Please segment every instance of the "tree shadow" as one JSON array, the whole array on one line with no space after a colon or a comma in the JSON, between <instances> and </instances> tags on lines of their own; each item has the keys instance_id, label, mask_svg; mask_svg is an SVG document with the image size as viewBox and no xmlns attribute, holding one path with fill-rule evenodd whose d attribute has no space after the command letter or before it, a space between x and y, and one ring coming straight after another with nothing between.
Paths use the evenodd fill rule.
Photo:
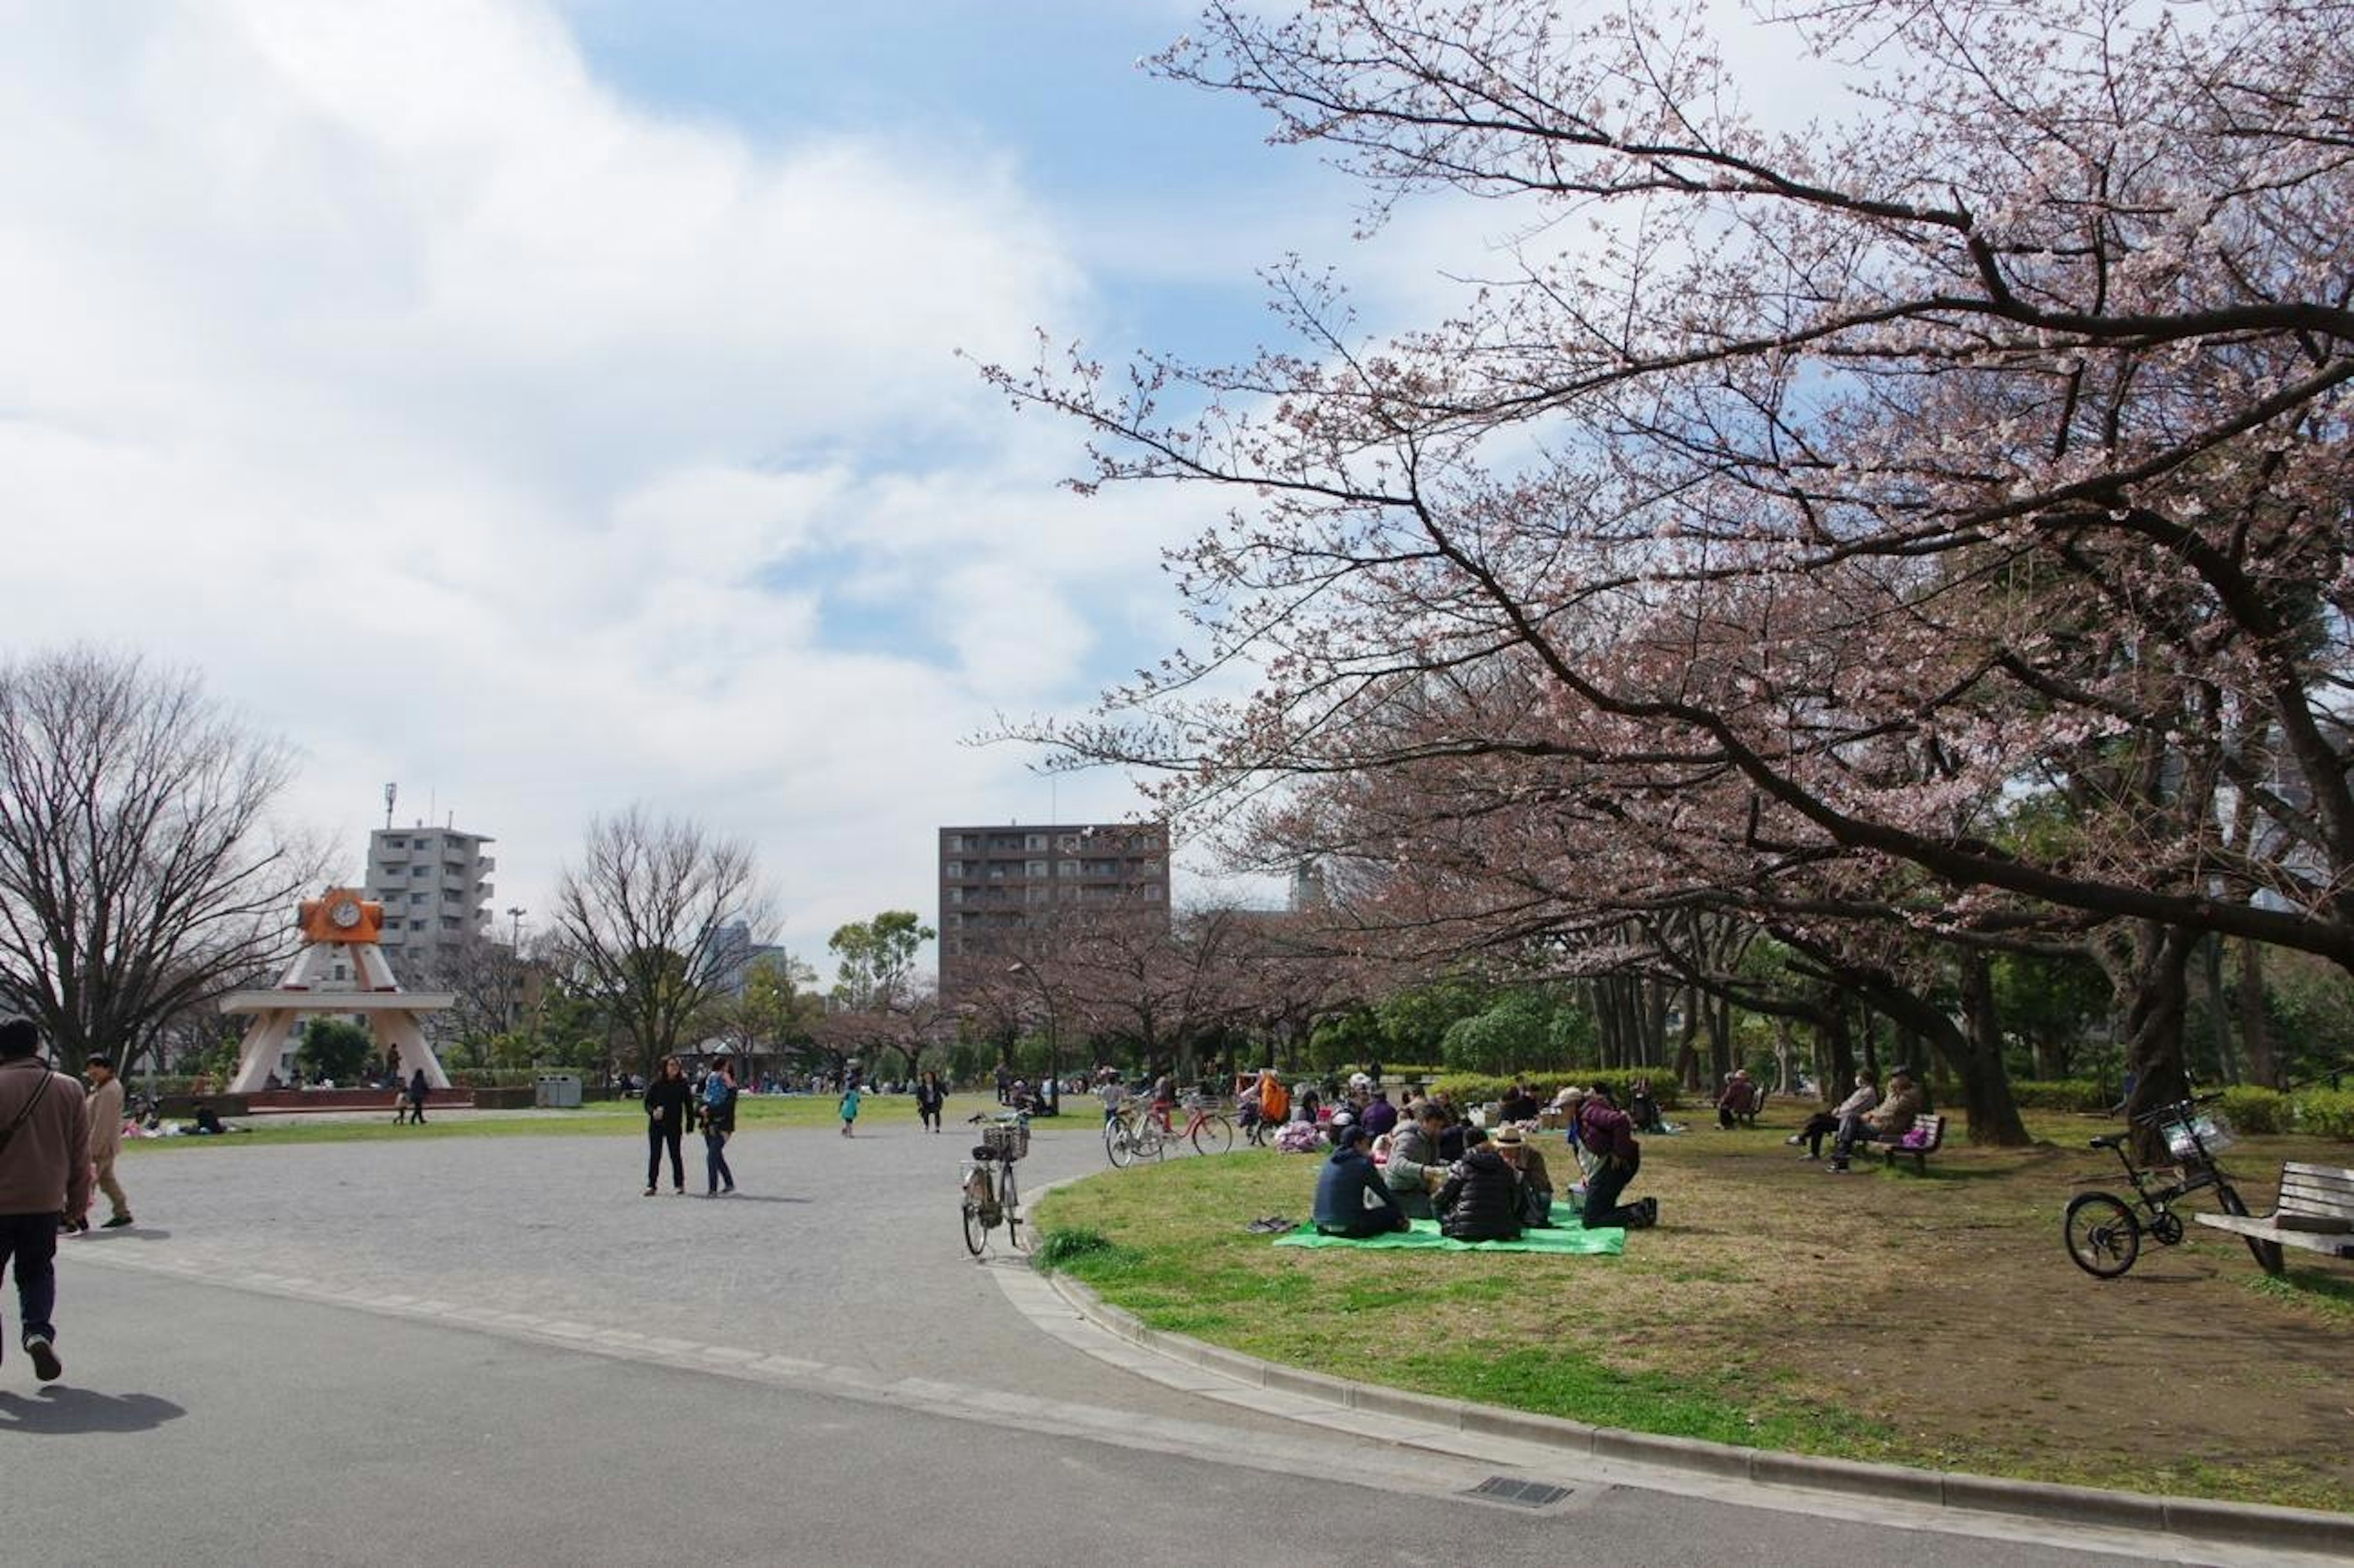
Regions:
<instances>
[{"instance_id":1,"label":"tree shadow","mask_svg":"<svg viewBox=\"0 0 2354 1568\"><path fill-rule=\"evenodd\" d=\"M50 1436L67 1436L94 1433L128 1433L147 1431L187 1414L182 1406L152 1395L134 1393L117 1396L60 1385L49 1385L29 1397L0 1390L0 1434L12 1431Z\"/></svg>"}]
</instances>

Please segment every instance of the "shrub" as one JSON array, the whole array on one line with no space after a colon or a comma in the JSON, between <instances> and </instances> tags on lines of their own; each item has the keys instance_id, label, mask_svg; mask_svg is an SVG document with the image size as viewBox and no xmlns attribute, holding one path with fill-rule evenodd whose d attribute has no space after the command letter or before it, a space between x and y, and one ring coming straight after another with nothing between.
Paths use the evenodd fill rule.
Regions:
<instances>
[{"instance_id":1,"label":"shrub","mask_svg":"<svg viewBox=\"0 0 2354 1568\"><path fill-rule=\"evenodd\" d=\"M2105 1090L2094 1079L2071 1079L2058 1080L2013 1080L2010 1086L2020 1108L2057 1110L2086 1114L2102 1114L2114 1107L2119 1096L2113 1090Z\"/></svg>"},{"instance_id":2,"label":"shrub","mask_svg":"<svg viewBox=\"0 0 2354 1568\"><path fill-rule=\"evenodd\" d=\"M2297 1091L2291 1096L2296 1129L2308 1135L2354 1140L2354 1092L2315 1088Z\"/></svg>"},{"instance_id":3,"label":"shrub","mask_svg":"<svg viewBox=\"0 0 2354 1568\"><path fill-rule=\"evenodd\" d=\"M2224 1090L2219 1106L2232 1127L2245 1134L2285 1133L2291 1130L2295 1109L2289 1097L2273 1090L2257 1086L2233 1086Z\"/></svg>"},{"instance_id":4,"label":"shrub","mask_svg":"<svg viewBox=\"0 0 2354 1568\"><path fill-rule=\"evenodd\" d=\"M1680 1102L1681 1086L1671 1075L1649 1069L1575 1068L1522 1075L1543 1100L1549 1100L1561 1086L1606 1086L1622 1107L1628 1102L1631 1084L1638 1078L1649 1077L1654 1097L1663 1109L1676 1107ZM1452 1097L1464 1108L1501 1098L1512 1081L1508 1075L1450 1074L1439 1076L1431 1086Z\"/></svg>"}]
</instances>

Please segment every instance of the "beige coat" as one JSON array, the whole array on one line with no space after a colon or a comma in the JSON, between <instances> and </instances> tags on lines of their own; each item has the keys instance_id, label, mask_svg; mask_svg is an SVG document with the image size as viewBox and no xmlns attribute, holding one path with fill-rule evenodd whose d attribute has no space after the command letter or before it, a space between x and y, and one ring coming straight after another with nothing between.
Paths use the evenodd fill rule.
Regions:
<instances>
[{"instance_id":1,"label":"beige coat","mask_svg":"<svg viewBox=\"0 0 2354 1568\"><path fill-rule=\"evenodd\" d=\"M88 1097L90 1124L89 1154L93 1162L119 1155L122 1139L124 1088L120 1077L115 1077L90 1092Z\"/></svg>"},{"instance_id":2,"label":"beige coat","mask_svg":"<svg viewBox=\"0 0 2354 1568\"><path fill-rule=\"evenodd\" d=\"M0 1130L9 1128L38 1094L38 1102L0 1151L0 1213L79 1215L88 1210L92 1181L88 1113L82 1084L72 1076L52 1073L39 1058L30 1056L0 1062ZM39 1088L44 1078L50 1080L45 1093Z\"/></svg>"}]
</instances>

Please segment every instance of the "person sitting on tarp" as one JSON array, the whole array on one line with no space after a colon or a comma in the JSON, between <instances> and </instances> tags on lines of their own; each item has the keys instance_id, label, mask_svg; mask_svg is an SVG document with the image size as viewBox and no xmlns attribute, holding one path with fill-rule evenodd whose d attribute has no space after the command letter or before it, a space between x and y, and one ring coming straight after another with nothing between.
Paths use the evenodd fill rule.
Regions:
<instances>
[{"instance_id":1,"label":"person sitting on tarp","mask_svg":"<svg viewBox=\"0 0 2354 1568\"><path fill-rule=\"evenodd\" d=\"M1410 1221L1384 1183L1381 1172L1366 1152L1370 1139L1362 1125L1352 1122L1339 1132L1335 1149L1320 1172L1313 1211L1315 1228L1324 1235L1363 1238L1410 1229Z\"/></svg>"},{"instance_id":2,"label":"person sitting on tarp","mask_svg":"<svg viewBox=\"0 0 2354 1568\"><path fill-rule=\"evenodd\" d=\"M1519 1213L1523 1229L1551 1228L1551 1207L1556 1192L1543 1154L1517 1126L1506 1125L1490 1141L1498 1155L1513 1170L1520 1181Z\"/></svg>"},{"instance_id":3,"label":"person sitting on tarp","mask_svg":"<svg viewBox=\"0 0 2354 1568\"><path fill-rule=\"evenodd\" d=\"M1416 1107L1414 1115L1399 1124L1393 1136L1384 1174L1385 1184L1404 1213L1414 1218L1435 1218L1430 1195L1442 1178L1447 1162L1441 1159L1438 1147L1440 1136L1447 1119L1445 1110L1426 1101Z\"/></svg>"},{"instance_id":4,"label":"person sitting on tarp","mask_svg":"<svg viewBox=\"0 0 2354 1568\"><path fill-rule=\"evenodd\" d=\"M1465 1154L1452 1165L1433 1201L1442 1234L1465 1242L1518 1240L1522 1231L1520 1177L1511 1164L1488 1143L1484 1132L1476 1127L1467 1129Z\"/></svg>"}]
</instances>

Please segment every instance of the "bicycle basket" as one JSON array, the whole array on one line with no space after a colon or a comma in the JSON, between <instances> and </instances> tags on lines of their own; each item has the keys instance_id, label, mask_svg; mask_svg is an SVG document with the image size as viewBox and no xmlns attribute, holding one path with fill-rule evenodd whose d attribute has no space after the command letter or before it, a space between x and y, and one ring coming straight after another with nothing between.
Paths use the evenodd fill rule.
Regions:
<instances>
[{"instance_id":1,"label":"bicycle basket","mask_svg":"<svg viewBox=\"0 0 2354 1568\"><path fill-rule=\"evenodd\" d=\"M2201 1150L2210 1156L2232 1146L2237 1139L2225 1117L2218 1111L2183 1111L2169 1115L2157 1124L2171 1156L2178 1161L2197 1163L2202 1159Z\"/></svg>"},{"instance_id":2,"label":"bicycle basket","mask_svg":"<svg viewBox=\"0 0 2354 1568\"><path fill-rule=\"evenodd\" d=\"M1028 1127L1019 1124L998 1124L982 1128L981 1143L995 1151L1000 1159L1010 1161L1025 1158L1028 1151L1030 1133Z\"/></svg>"}]
</instances>

